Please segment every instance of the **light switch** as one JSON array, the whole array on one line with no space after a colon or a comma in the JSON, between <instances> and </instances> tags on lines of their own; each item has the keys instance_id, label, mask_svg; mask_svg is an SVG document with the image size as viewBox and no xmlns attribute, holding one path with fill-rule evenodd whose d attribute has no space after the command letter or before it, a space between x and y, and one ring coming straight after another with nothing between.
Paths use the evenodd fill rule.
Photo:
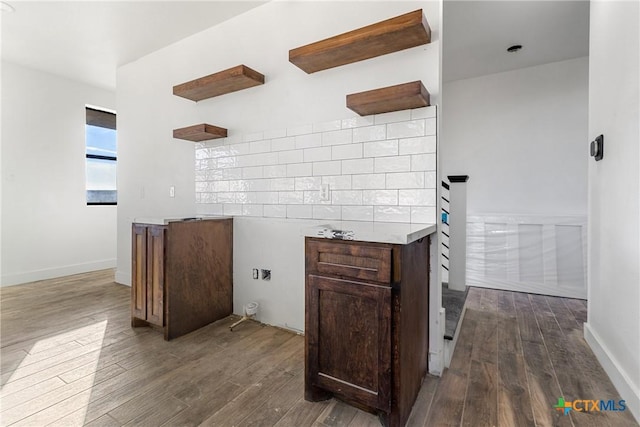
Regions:
<instances>
[{"instance_id":1,"label":"light switch","mask_svg":"<svg viewBox=\"0 0 640 427\"><path fill-rule=\"evenodd\" d=\"M169 197L173 198L174 196L175 198L175 186L170 186L169 189Z\"/></svg>"}]
</instances>

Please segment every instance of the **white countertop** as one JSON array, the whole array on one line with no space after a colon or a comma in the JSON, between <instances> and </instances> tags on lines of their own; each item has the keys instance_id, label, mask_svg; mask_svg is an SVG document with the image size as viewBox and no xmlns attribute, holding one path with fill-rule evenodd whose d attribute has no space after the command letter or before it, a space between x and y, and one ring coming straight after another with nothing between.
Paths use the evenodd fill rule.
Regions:
<instances>
[{"instance_id":1,"label":"white countertop","mask_svg":"<svg viewBox=\"0 0 640 427\"><path fill-rule=\"evenodd\" d=\"M133 223L141 224L162 225L166 225L171 222L175 222L189 220L211 220L228 219L232 219L232 216L225 216L203 215L195 215L190 217L170 218L146 217L134 218Z\"/></svg>"},{"instance_id":2,"label":"white countertop","mask_svg":"<svg viewBox=\"0 0 640 427\"><path fill-rule=\"evenodd\" d=\"M408 244L426 236L436 232L436 224L415 224L399 223L356 221L335 221L303 229L303 235L311 237L322 237L349 240L398 244Z\"/></svg>"}]
</instances>

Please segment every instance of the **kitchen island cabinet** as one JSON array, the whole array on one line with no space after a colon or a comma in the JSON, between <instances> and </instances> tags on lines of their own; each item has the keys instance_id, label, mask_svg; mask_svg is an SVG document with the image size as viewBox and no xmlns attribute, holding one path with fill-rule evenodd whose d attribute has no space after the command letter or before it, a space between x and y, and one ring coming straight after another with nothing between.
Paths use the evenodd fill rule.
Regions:
<instances>
[{"instance_id":1,"label":"kitchen island cabinet","mask_svg":"<svg viewBox=\"0 0 640 427\"><path fill-rule=\"evenodd\" d=\"M164 224L134 223L132 227L132 285L131 310L132 326L154 326L162 329L166 340L176 338L232 314L233 302L232 258L233 254L232 218L215 218L217 219L168 221Z\"/></svg>"},{"instance_id":2,"label":"kitchen island cabinet","mask_svg":"<svg viewBox=\"0 0 640 427\"><path fill-rule=\"evenodd\" d=\"M306 279L305 300L305 399L312 401L323 400L335 396L351 404L378 414L384 425L394 427L404 426L414 403L427 370L428 345L429 267L429 235L406 244L377 243L306 237L305 246Z\"/></svg>"}]
</instances>

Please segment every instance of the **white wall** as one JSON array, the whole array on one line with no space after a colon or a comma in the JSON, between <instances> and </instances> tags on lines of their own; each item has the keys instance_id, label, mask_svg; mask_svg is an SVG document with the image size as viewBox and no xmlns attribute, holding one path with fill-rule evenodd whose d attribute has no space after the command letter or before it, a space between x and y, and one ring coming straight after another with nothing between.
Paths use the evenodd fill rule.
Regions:
<instances>
[{"instance_id":1,"label":"white wall","mask_svg":"<svg viewBox=\"0 0 640 427\"><path fill-rule=\"evenodd\" d=\"M590 22L589 139L604 134L604 159L598 162L589 159L589 265L588 274L589 294L588 321L585 327L585 337L635 417L640 421L640 175L640 108L640 66L640 8L638 2L592 1Z\"/></svg>"},{"instance_id":2,"label":"white wall","mask_svg":"<svg viewBox=\"0 0 640 427\"><path fill-rule=\"evenodd\" d=\"M587 207L587 158L588 58L580 58L468 79L444 83L440 154L443 179L448 175L469 175L467 186L468 214L578 215L585 215Z\"/></svg>"},{"instance_id":3,"label":"white wall","mask_svg":"<svg viewBox=\"0 0 640 427\"><path fill-rule=\"evenodd\" d=\"M130 229L133 218L145 216L194 215L195 207L194 143L172 139L172 129L204 122L227 128L231 139L243 135L250 138L256 134L358 116L345 107L345 94L421 79L432 95L432 104L438 102L439 86L438 2L282 2L269 3L124 66L118 70L118 101L120 150L119 155L118 258L117 281L130 284ZM293 48L414 10L422 7L432 27L432 43L403 51L309 75L288 62L288 51ZM243 63L264 74L266 83L260 86L195 103L172 95L172 86ZM170 184L176 187L176 199L167 197Z\"/></svg>"},{"instance_id":4,"label":"white wall","mask_svg":"<svg viewBox=\"0 0 640 427\"><path fill-rule=\"evenodd\" d=\"M86 206L85 185L85 104L115 109L115 93L10 63L2 62L2 285L10 285L116 266L116 206Z\"/></svg>"}]
</instances>

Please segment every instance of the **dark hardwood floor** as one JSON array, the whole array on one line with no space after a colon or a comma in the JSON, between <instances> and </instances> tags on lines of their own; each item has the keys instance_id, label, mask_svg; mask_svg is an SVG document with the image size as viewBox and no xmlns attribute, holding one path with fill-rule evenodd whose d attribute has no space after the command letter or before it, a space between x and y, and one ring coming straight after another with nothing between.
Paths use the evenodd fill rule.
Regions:
<instances>
[{"instance_id":1,"label":"dark hardwood floor","mask_svg":"<svg viewBox=\"0 0 640 427\"><path fill-rule=\"evenodd\" d=\"M287 426L296 427L379 426L378 418L336 400L314 403L303 401L304 337L279 329L247 321L230 332L228 327L237 317L228 318L167 343L159 331L130 327L129 306L130 289L113 283L113 272L108 270L0 289L1 317L0 425L7 426L125 426ZM407 425L414 426L525 426L529 425L618 426L637 425L627 412L573 413L565 416L553 408L557 398L620 399L582 337L582 324L586 316L586 305L581 301L471 288L468 299L468 306L451 366L441 378L427 377Z\"/></svg>"}]
</instances>

